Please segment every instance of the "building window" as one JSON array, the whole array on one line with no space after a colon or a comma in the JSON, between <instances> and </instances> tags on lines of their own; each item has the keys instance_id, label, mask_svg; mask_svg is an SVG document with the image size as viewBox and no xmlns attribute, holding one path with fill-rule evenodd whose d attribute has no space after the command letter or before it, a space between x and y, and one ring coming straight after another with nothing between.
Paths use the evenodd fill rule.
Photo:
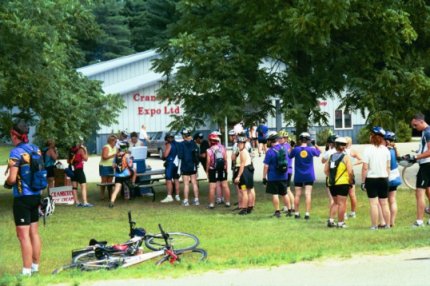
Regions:
<instances>
[{"instance_id":1,"label":"building window","mask_svg":"<svg viewBox=\"0 0 430 286\"><path fill-rule=\"evenodd\" d=\"M343 110L339 109L335 111L335 129L348 129L352 128L352 119L351 114L350 112L346 112Z\"/></svg>"}]
</instances>

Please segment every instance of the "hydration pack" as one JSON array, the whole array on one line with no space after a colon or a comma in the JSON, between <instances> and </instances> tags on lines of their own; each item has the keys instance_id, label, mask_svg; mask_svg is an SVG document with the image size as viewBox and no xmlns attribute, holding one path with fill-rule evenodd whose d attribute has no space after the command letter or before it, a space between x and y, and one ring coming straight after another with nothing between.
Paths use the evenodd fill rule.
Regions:
<instances>
[{"instance_id":1,"label":"hydration pack","mask_svg":"<svg viewBox=\"0 0 430 286\"><path fill-rule=\"evenodd\" d=\"M26 145L20 146L25 152L21 157L21 161L22 163L20 167L20 174L23 181L31 188L33 192L38 192L44 189L48 186L47 175L42 154L38 147L33 145Z\"/></svg>"},{"instance_id":2,"label":"hydration pack","mask_svg":"<svg viewBox=\"0 0 430 286\"><path fill-rule=\"evenodd\" d=\"M337 160L332 160L332 155L330 156L329 163L329 171L328 184L329 186L333 186L337 183L336 176L338 168L339 165L342 161L345 155L346 154L342 154ZM341 177L343 173L339 176L340 177ZM346 169L345 170L346 172Z\"/></svg>"},{"instance_id":3,"label":"hydration pack","mask_svg":"<svg viewBox=\"0 0 430 286\"><path fill-rule=\"evenodd\" d=\"M214 162L213 166L215 170L219 171L223 171L224 169L225 164L224 155L222 151L222 147L220 146L216 149L212 149L214 156Z\"/></svg>"},{"instance_id":4,"label":"hydration pack","mask_svg":"<svg viewBox=\"0 0 430 286\"><path fill-rule=\"evenodd\" d=\"M278 173L286 173L288 170L288 163L286 157L286 152L284 147L283 146L278 150L277 151L274 147L273 149L275 152L277 156L276 169Z\"/></svg>"}]
</instances>

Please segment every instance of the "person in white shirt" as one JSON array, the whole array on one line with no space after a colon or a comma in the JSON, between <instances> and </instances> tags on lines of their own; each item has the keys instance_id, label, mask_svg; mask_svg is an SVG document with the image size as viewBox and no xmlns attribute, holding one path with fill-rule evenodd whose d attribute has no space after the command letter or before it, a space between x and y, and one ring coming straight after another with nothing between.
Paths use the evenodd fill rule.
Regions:
<instances>
[{"instance_id":1,"label":"person in white shirt","mask_svg":"<svg viewBox=\"0 0 430 286\"><path fill-rule=\"evenodd\" d=\"M144 146L147 146L147 144L150 140L147 133L146 128L144 124L142 124L139 134L139 139L142 143L143 141Z\"/></svg>"},{"instance_id":2,"label":"person in white shirt","mask_svg":"<svg viewBox=\"0 0 430 286\"><path fill-rule=\"evenodd\" d=\"M377 126L372 128L370 138L371 145L364 150L362 172L362 179L361 190L366 191L369 199L370 207L370 214L372 226L371 227L372 230L378 229L379 205L382 212L383 221L388 222L390 221L390 212L388 202L388 179L390 171L390 166L391 156L389 151L385 144L384 136L386 133L382 127ZM381 226L383 228L389 228L390 226L386 224Z\"/></svg>"}]
</instances>

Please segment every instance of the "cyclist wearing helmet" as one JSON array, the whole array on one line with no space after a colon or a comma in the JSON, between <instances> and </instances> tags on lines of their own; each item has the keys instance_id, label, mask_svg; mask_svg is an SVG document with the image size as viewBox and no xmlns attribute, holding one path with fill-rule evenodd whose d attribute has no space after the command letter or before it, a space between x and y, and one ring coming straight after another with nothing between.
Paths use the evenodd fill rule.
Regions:
<instances>
[{"instance_id":1,"label":"cyclist wearing helmet","mask_svg":"<svg viewBox=\"0 0 430 286\"><path fill-rule=\"evenodd\" d=\"M254 196L252 190L254 187L254 168L252 164L252 160L246 144L249 144L247 138L244 136L238 136L237 141L239 152L239 167L237 171L234 176L234 182L238 187L238 191L241 192L241 198L239 202L239 206L240 210L239 215L245 215L251 213L253 209L254 205Z\"/></svg>"},{"instance_id":2,"label":"cyclist wearing helmet","mask_svg":"<svg viewBox=\"0 0 430 286\"><path fill-rule=\"evenodd\" d=\"M20 243L23 263L22 275L31 276L32 272L38 272L41 252L41 240L38 231L38 226L39 214L38 212L41 199L41 191L35 192L30 187L25 181L21 179L21 165L29 163L30 157L28 153L22 148L31 148L42 154L37 146L28 143L28 126L23 122L17 122L10 131L11 140L14 146L10 153L8 163L9 173L3 187L13 190L13 211L16 228L16 232Z\"/></svg>"},{"instance_id":3,"label":"cyclist wearing helmet","mask_svg":"<svg viewBox=\"0 0 430 286\"><path fill-rule=\"evenodd\" d=\"M323 165L324 164L329 160L330 156L336 153L335 142L335 141L338 136L336 135L330 135L327 139L325 152L323 153L321 161ZM329 187L328 184L328 177L326 177L326 185L325 183L326 190L329 200L329 210L333 209L335 203ZM329 213L329 217L333 217L331 213Z\"/></svg>"},{"instance_id":4,"label":"cyclist wearing helmet","mask_svg":"<svg viewBox=\"0 0 430 286\"><path fill-rule=\"evenodd\" d=\"M430 206L427 208L425 206L425 194L427 194L427 197L430 201L430 127L425 120L425 116L421 113L417 113L413 118L411 122L412 127L418 131L422 131L422 135L419 148L418 153L416 157L412 156L408 156L411 162L419 162L419 169L417 175L416 195L417 207L417 219L413 226L423 226L424 213L427 209L427 212L430 213ZM429 218L428 224L430 224L430 220Z\"/></svg>"},{"instance_id":5,"label":"cyclist wearing helmet","mask_svg":"<svg viewBox=\"0 0 430 286\"><path fill-rule=\"evenodd\" d=\"M362 183L361 187L364 192L366 190L370 205L371 229L372 230L378 229L378 216L381 223L380 227L389 228L387 224L390 220L390 211L388 205L388 179L390 171L390 166L391 156L389 151L385 144L384 137L386 133L382 127L376 126L371 129L370 141L371 145L365 148L363 155L362 178ZM381 209L382 217L379 217L379 206Z\"/></svg>"},{"instance_id":6,"label":"cyclist wearing helmet","mask_svg":"<svg viewBox=\"0 0 430 286\"><path fill-rule=\"evenodd\" d=\"M352 149L352 138L350 137L345 137L347 143L345 151L345 153L349 155L351 159L351 160L355 158L356 162L352 161L352 166L361 165L362 163L362 159L360 155L356 150ZM353 180L349 190L349 196L351 203L351 212L346 216L348 217L355 218L356 216L356 211L357 201L355 189L355 176L353 172Z\"/></svg>"},{"instance_id":7,"label":"cyclist wearing helmet","mask_svg":"<svg viewBox=\"0 0 430 286\"><path fill-rule=\"evenodd\" d=\"M300 218L300 214L299 209L301 193L302 193L302 188L305 188L306 208L305 218L306 220L310 219L311 201L311 197L313 184L315 180L315 173L314 168L313 157L319 157L320 153L321 153L318 147L311 145L311 139L310 134L306 132L302 132L299 137L299 143L294 147L288 157L295 159L295 170L294 174L295 196L294 204L295 212L295 218L298 219Z\"/></svg>"},{"instance_id":8,"label":"cyclist wearing helmet","mask_svg":"<svg viewBox=\"0 0 430 286\"><path fill-rule=\"evenodd\" d=\"M113 167L115 171L115 187L110 199L109 208L113 208L116 198L122 187L126 184L129 188L132 187L131 178L135 175L135 171L133 169L133 160L128 151L129 146L128 142L121 142L119 145L120 147L113 162ZM130 194L124 189L124 197L129 200Z\"/></svg>"},{"instance_id":9,"label":"cyclist wearing helmet","mask_svg":"<svg viewBox=\"0 0 430 286\"><path fill-rule=\"evenodd\" d=\"M397 159L395 159L399 157L395 144L396 138L395 132L387 131L384 137L386 145L390 153L391 157L390 166L389 181L389 185L388 202L390 210L390 227L394 227L397 213L397 206L396 195L397 187L401 184L400 173L398 168Z\"/></svg>"},{"instance_id":10,"label":"cyclist wearing helmet","mask_svg":"<svg viewBox=\"0 0 430 286\"><path fill-rule=\"evenodd\" d=\"M292 174L292 160L288 155L287 157L288 170L287 189L287 196L284 197L284 210L287 214L288 218L294 214L294 196L292 192L290 187ZM283 146L285 150L287 150L288 154L291 152L292 148L290 144L288 142L288 132L283 130L282 130L278 132L279 139L278 141L280 146Z\"/></svg>"},{"instance_id":11,"label":"cyclist wearing helmet","mask_svg":"<svg viewBox=\"0 0 430 286\"><path fill-rule=\"evenodd\" d=\"M180 146L175 140L173 134L170 133L166 134L164 139L165 141L165 147L163 155L165 171L166 186L167 192L167 196L160 203L167 203L175 201L172 196L173 190L174 188L176 193L175 198L176 201L180 201L180 197L179 195L180 189L179 178L180 176L178 170L179 161L177 156Z\"/></svg>"},{"instance_id":12,"label":"cyclist wearing helmet","mask_svg":"<svg viewBox=\"0 0 430 286\"><path fill-rule=\"evenodd\" d=\"M226 207L230 207L230 191L227 180L227 153L225 148L220 142L220 138L215 133L211 133L208 138L209 139L210 147L207 151L207 159L208 157L206 168L208 176L209 182L209 209L214 209L215 199L215 194L217 182L221 182L221 186L223 193Z\"/></svg>"},{"instance_id":13,"label":"cyclist wearing helmet","mask_svg":"<svg viewBox=\"0 0 430 286\"><path fill-rule=\"evenodd\" d=\"M72 191L75 203L77 207L93 207L93 204L87 202L87 190L86 177L84 171L84 164L88 159L88 153L86 148L83 144L83 140L84 139L80 138L76 145L71 148L70 150L68 163L73 166L73 171L74 175L71 179L72 183ZM78 185L79 183L82 195L82 199L83 203L80 202L78 196Z\"/></svg>"},{"instance_id":14,"label":"cyclist wearing helmet","mask_svg":"<svg viewBox=\"0 0 430 286\"><path fill-rule=\"evenodd\" d=\"M278 156L282 155L281 150L285 146L281 146L278 141L280 138L276 132L273 131L268 133L268 137L267 139L269 147L264 159L263 176L263 182L266 186L266 193L271 194L272 196L272 203L275 210L273 216L277 218L281 217L279 202L279 197L280 195L285 203L287 198L288 178L288 168L283 171L278 170L278 163L279 159ZM284 149L283 151L285 155L284 162L287 161L288 151Z\"/></svg>"}]
</instances>

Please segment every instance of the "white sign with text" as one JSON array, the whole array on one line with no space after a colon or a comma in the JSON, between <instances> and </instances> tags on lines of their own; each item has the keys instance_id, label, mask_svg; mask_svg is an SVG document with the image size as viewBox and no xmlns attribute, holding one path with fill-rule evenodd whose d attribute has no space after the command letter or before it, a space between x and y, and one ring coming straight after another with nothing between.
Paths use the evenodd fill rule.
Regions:
<instances>
[{"instance_id":1,"label":"white sign with text","mask_svg":"<svg viewBox=\"0 0 430 286\"><path fill-rule=\"evenodd\" d=\"M64 204L73 205L74 203L72 190L72 186L60 186L62 187L58 187L50 188L50 194L56 204Z\"/></svg>"}]
</instances>

